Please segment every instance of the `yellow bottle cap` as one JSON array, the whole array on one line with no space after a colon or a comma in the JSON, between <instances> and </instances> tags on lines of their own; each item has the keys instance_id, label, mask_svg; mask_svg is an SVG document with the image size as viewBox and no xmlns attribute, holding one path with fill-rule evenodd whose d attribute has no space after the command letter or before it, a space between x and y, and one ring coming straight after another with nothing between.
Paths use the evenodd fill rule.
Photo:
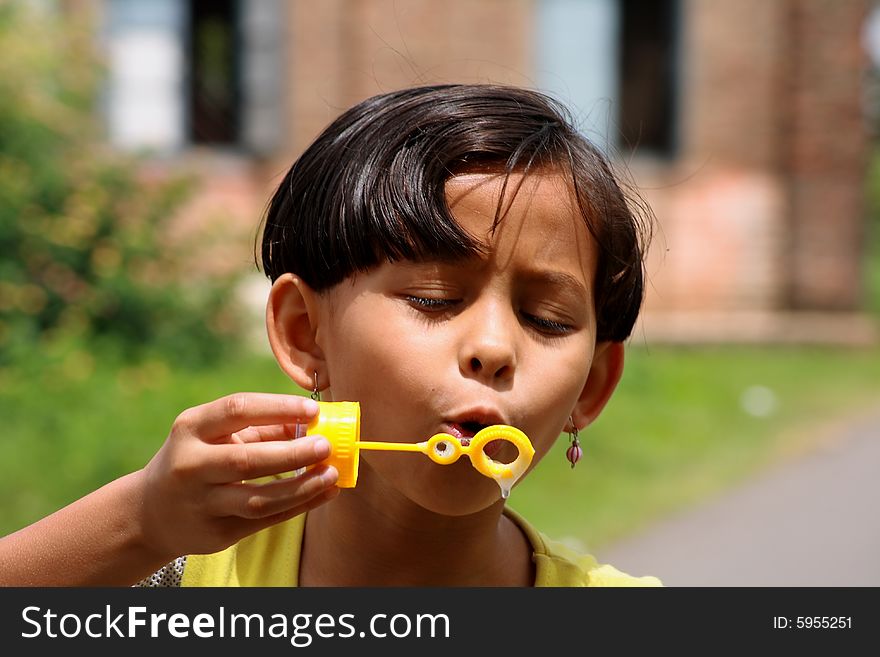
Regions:
<instances>
[{"instance_id":1,"label":"yellow bottle cap","mask_svg":"<svg viewBox=\"0 0 880 657\"><path fill-rule=\"evenodd\" d=\"M341 488L350 488L355 486L358 474L359 454L358 442L360 434L360 408L358 402L319 402L320 412L307 426L307 435L316 434L326 437L331 446L331 455L323 462L336 468L339 474L337 486Z\"/></svg>"}]
</instances>

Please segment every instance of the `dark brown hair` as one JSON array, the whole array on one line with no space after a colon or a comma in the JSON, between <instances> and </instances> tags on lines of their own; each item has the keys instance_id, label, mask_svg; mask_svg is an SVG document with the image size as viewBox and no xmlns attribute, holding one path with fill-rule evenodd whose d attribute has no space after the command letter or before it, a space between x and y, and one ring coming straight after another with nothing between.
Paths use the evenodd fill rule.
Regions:
<instances>
[{"instance_id":1,"label":"dark brown hair","mask_svg":"<svg viewBox=\"0 0 880 657\"><path fill-rule=\"evenodd\" d=\"M405 89L371 97L348 110L331 123L292 165L268 205L262 239L262 267L272 282L287 271L295 274L320 293L358 272L366 272L385 261L459 259L478 255L482 249L455 221L446 203L445 184L454 174L476 169L504 173L554 168L568 175L587 226L599 245L595 285L597 340L623 341L630 335L642 304L644 289L644 256L651 212L634 193L625 194L608 161L575 127L566 108L542 93L522 88L493 85L440 85ZM500 203L496 223L502 218Z\"/></svg>"}]
</instances>

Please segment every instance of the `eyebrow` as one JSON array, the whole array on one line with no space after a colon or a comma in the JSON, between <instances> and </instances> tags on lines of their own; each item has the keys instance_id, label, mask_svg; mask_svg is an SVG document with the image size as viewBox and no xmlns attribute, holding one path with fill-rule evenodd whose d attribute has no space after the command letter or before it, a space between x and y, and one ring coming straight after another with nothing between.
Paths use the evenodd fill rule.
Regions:
<instances>
[{"instance_id":1,"label":"eyebrow","mask_svg":"<svg viewBox=\"0 0 880 657\"><path fill-rule=\"evenodd\" d=\"M527 283L547 286L560 289L578 299L592 301L591 293L578 278L566 272L558 270L532 269L526 269L519 275ZM429 260L422 262L401 261L397 264L407 267L416 268L427 266L452 267L454 268L458 266L457 262L452 263L447 260ZM470 258L462 258L461 261L466 261Z\"/></svg>"},{"instance_id":2,"label":"eyebrow","mask_svg":"<svg viewBox=\"0 0 880 657\"><path fill-rule=\"evenodd\" d=\"M589 300L591 296L585 286L575 277L565 272L556 270L527 270L522 277L527 281L564 289L575 295L579 298Z\"/></svg>"}]
</instances>

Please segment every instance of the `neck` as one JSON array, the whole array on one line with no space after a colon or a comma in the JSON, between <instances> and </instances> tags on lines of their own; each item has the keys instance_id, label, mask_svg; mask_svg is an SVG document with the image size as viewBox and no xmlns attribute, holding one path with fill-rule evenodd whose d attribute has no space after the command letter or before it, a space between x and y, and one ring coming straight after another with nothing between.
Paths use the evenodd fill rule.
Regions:
<instances>
[{"instance_id":1,"label":"neck","mask_svg":"<svg viewBox=\"0 0 880 657\"><path fill-rule=\"evenodd\" d=\"M345 490L332 502L309 512L306 522L299 576L299 586L424 586L533 586L534 568L531 559L532 550L526 538L513 521L503 515L503 500L473 515L449 517L431 512L373 482L359 479L358 488Z\"/></svg>"}]
</instances>

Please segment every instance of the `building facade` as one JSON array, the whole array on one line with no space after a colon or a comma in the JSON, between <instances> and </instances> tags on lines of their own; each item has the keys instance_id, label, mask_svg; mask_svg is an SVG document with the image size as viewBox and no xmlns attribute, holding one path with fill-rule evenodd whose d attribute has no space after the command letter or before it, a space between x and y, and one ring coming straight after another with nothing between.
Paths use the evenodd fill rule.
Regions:
<instances>
[{"instance_id":1,"label":"building facade","mask_svg":"<svg viewBox=\"0 0 880 657\"><path fill-rule=\"evenodd\" d=\"M205 190L188 212L204 217L219 209L231 220L254 228L272 188L295 157L328 122L353 103L376 93L414 84L453 82L496 82L522 85L549 91L572 108L583 130L621 166L651 206L658 221L648 263L649 287L637 340L869 341L877 335L862 313L866 214L863 189L870 140L862 107L867 62L860 38L870 5L865 0L376 0L92 0L110 73L105 106L109 135L122 148L151 150L159 167L186 160L207 174Z\"/></svg>"}]
</instances>

